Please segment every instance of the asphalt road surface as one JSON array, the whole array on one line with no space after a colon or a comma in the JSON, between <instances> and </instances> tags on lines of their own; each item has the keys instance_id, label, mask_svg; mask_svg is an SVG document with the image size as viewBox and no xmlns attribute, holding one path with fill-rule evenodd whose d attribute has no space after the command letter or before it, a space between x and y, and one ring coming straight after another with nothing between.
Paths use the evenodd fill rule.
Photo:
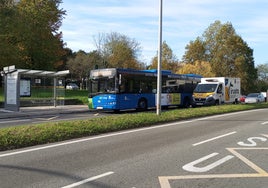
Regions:
<instances>
[{"instance_id":1,"label":"asphalt road surface","mask_svg":"<svg viewBox=\"0 0 268 188\"><path fill-rule=\"evenodd\" d=\"M0 152L0 186L5 188L24 187L53 187L68 188L77 187L82 188L86 187L95 188L213 188L233 188L268 188L268 109L261 109L214 116L171 123L150 127L106 134L80 139L11 151Z\"/></svg>"},{"instance_id":2,"label":"asphalt road surface","mask_svg":"<svg viewBox=\"0 0 268 188\"><path fill-rule=\"evenodd\" d=\"M72 112L74 113L50 114L42 114L31 116L17 117L19 118L14 117L10 118L2 118L0 121L0 128L10 127L14 126L25 125L29 125L40 124L48 122L70 121L75 120L79 120L93 118L104 116L115 115L117 114L106 112Z\"/></svg>"}]
</instances>

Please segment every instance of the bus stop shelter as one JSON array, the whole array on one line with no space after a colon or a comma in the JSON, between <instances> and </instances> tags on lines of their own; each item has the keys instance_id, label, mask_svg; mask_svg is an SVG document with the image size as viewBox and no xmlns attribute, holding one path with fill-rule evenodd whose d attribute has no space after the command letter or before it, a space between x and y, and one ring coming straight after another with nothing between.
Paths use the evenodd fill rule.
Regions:
<instances>
[{"instance_id":1,"label":"bus stop shelter","mask_svg":"<svg viewBox=\"0 0 268 188\"><path fill-rule=\"evenodd\" d=\"M64 84L65 83L58 79L61 78L69 74L69 70L55 72L53 71L36 70L22 69L16 69L14 65L12 66L4 67L2 72L1 72L4 77L4 92L5 98L4 107L6 110L15 111L19 111L20 107L20 97L30 97L31 95L31 79L26 79L28 75L29 76L44 77L48 77L53 79L53 96L54 106L58 105L57 104L57 88L60 87L65 89ZM36 79L38 83L40 80L40 79Z\"/></svg>"}]
</instances>

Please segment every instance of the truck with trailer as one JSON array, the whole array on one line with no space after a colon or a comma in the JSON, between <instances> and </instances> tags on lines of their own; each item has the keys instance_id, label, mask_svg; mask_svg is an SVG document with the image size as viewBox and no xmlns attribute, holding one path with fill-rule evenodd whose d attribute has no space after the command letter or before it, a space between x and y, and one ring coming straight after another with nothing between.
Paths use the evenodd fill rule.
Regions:
<instances>
[{"instance_id":1,"label":"truck with trailer","mask_svg":"<svg viewBox=\"0 0 268 188\"><path fill-rule=\"evenodd\" d=\"M241 85L240 78L224 77L212 77L210 78L201 78L201 82L197 84L197 85L193 92L192 103L192 107L199 106L203 106L216 105L230 103L238 103L241 95Z\"/></svg>"}]
</instances>

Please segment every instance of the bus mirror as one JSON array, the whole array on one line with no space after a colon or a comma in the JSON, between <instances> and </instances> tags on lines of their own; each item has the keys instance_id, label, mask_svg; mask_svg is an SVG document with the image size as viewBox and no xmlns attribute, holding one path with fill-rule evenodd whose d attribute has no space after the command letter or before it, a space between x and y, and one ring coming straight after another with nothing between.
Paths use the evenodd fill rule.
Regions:
<instances>
[{"instance_id":1,"label":"bus mirror","mask_svg":"<svg viewBox=\"0 0 268 188\"><path fill-rule=\"evenodd\" d=\"M121 74L119 74L119 85L121 85Z\"/></svg>"}]
</instances>

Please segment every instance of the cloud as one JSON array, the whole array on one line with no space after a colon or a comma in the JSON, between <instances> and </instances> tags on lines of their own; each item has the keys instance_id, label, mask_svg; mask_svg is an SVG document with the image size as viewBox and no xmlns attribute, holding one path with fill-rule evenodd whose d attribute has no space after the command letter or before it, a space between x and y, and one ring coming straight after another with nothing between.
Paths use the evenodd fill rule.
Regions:
<instances>
[{"instance_id":1,"label":"cloud","mask_svg":"<svg viewBox=\"0 0 268 188\"><path fill-rule=\"evenodd\" d=\"M130 1L116 0L83 0L79 1L64 1L62 8L68 11L66 17L63 21L62 29L63 33L63 39L67 42L67 46L76 51L80 49L87 51L94 50L94 44L93 37L98 35L98 33L105 33L116 32L124 34L140 43L143 49L142 58L146 59L147 64L155 54L158 48L159 6L159 1L153 0L134 0ZM268 1L264 0L230 0L226 1L218 0L206 0L198 1L194 0L180 1L163 1L163 38L180 60L184 52L185 47L189 42L197 37L202 35L206 28L216 20L220 20L222 23L231 22L237 33L256 50L260 47L266 46L268 38L268 10ZM266 54L258 60L262 62L261 58L268 58Z\"/></svg>"}]
</instances>

